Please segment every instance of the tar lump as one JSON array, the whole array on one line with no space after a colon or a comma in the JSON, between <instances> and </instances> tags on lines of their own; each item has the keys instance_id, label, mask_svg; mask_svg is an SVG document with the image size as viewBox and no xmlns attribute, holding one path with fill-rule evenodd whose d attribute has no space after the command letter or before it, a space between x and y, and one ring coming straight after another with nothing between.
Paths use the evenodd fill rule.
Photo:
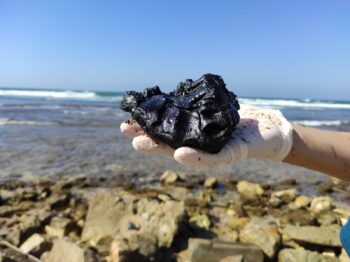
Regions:
<instances>
[{"instance_id":1,"label":"tar lump","mask_svg":"<svg viewBox=\"0 0 350 262\"><path fill-rule=\"evenodd\" d=\"M121 103L121 109L131 113L132 117L145 131L148 135L156 140L161 141L174 148L185 146L196 148L209 153L218 153L227 142L231 136L240 119L238 112L239 108L239 104L235 94L227 89L225 84L221 76L212 74L206 74L196 81L189 79L184 82L180 82L175 91L168 94L162 92L158 86L145 89L143 93L132 91L126 92Z\"/></svg>"}]
</instances>

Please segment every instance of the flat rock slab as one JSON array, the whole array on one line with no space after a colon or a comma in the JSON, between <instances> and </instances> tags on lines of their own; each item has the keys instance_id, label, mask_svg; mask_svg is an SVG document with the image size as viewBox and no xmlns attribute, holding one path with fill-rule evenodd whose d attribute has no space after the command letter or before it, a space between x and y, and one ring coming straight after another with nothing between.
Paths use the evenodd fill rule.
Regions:
<instances>
[{"instance_id":1,"label":"flat rock slab","mask_svg":"<svg viewBox=\"0 0 350 262\"><path fill-rule=\"evenodd\" d=\"M320 227L312 226L296 226L288 225L282 230L283 238L288 239L292 239L296 241L325 246L340 247L342 246L339 237L340 227L335 225L329 226Z\"/></svg>"},{"instance_id":2,"label":"flat rock slab","mask_svg":"<svg viewBox=\"0 0 350 262\"><path fill-rule=\"evenodd\" d=\"M189 240L188 249L180 254L181 261L186 262L208 262L219 261L227 258L228 257L234 258L238 261L237 259L241 259L241 261L248 262L264 262L264 256L261 250L257 247L253 245L247 245L239 243L227 242L220 242L203 239L197 239L193 238Z\"/></svg>"},{"instance_id":3,"label":"flat rock slab","mask_svg":"<svg viewBox=\"0 0 350 262\"><path fill-rule=\"evenodd\" d=\"M242 230L239 237L242 243L253 244L259 247L268 257L272 259L274 257L281 242L281 237L278 230L275 220L272 218L267 217L265 218L255 218L250 221Z\"/></svg>"},{"instance_id":4,"label":"flat rock slab","mask_svg":"<svg viewBox=\"0 0 350 262\"><path fill-rule=\"evenodd\" d=\"M82 240L88 241L93 245L97 245L101 239L108 237L117 238L125 240L129 249L133 252L137 249L144 256L152 256L157 248L168 248L170 247L177 232L179 225L184 218L185 210L183 202L178 202L170 200L166 201L162 201L152 198L140 198L134 195L124 191L107 190L100 193L90 201L86 220L82 234ZM129 253L124 247L123 253ZM122 245L119 242L118 246Z\"/></svg>"},{"instance_id":5,"label":"flat rock slab","mask_svg":"<svg viewBox=\"0 0 350 262\"><path fill-rule=\"evenodd\" d=\"M278 261L279 262L338 262L339 260L338 258L334 257L325 256L319 253L306 250L302 249L284 249L279 252Z\"/></svg>"},{"instance_id":6,"label":"flat rock slab","mask_svg":"<svg viewBox=\"0 0 350 262\"><path fill-rule=\"evenodd\" d=\"M54 241L53 247L50 252L46 253L45 252L41 258L41 262L68 262L66 261L75 262L85 262L84 254L84 250L75 244L66 240L62 239L57 239L59 240Z\"/></svg>"}]
</instances>

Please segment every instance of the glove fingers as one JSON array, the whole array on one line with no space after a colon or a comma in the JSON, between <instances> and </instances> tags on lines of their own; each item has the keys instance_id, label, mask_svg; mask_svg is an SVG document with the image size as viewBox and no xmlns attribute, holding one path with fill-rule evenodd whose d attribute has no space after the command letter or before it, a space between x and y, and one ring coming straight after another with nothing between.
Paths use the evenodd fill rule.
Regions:
<instances>
[{"instance_id":1,"label":"glove fingers","mask_svg":"<svg viewBox=\"0 0 350 262\"><path fill-rule=\"evenodd\" d=\"M166 155L173 155L174 151L174 149L167 145L163 143L154 140L149 137L150 136L144 135L139 135L139 136L133 138L132 144L135 150L140 152L149 153L156 153Z\"/></svg>"},{"instance_id":2,"label":"glove fingers","mask_svg":"<svg viewBox=\"0 0 350 262\"><path fill-rule=\"evenodd\" d=\"M128 120L124 122L120 125L120 128L121 132L130 138L133 138L144 134L144 132L143 130L135 120Z\"/></svg>"},{"instance_id":3,"label":"glove fingers","mask_svg":"<svg viewBox=\"0 0 350 262\"><path fill-rule=\"evenodd\" d=\"M187 147L182 147L180 148L179 148L175 151L174 156L175 160L181 164L187 165L200 166L209 166L221 164L223 163L227 163L231 162L232 157L229 151L229 150L224 149L218 153L216 154L212 154L201 151L193 148Z\"/></svg>"}]
</instances>

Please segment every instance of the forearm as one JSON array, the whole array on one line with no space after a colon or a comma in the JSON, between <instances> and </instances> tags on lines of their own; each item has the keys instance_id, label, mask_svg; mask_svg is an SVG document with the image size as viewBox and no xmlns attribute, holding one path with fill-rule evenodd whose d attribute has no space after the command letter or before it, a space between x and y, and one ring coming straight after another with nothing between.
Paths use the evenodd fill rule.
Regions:
<instances>
[{"instance_id":1,"label":"forearm","mask_svg":"<svg viewBox=\"0 0 350 262\"><path fill-rule=\"evenodd\" d=\"M284 162L300 166L319 171L332 176L345 180L350 180L350 133L340 132L332 132L320 130L299 125L294 125L293 138L293 146L291 151L288 156L284 160Z\"/></svg>"}]
</instances>

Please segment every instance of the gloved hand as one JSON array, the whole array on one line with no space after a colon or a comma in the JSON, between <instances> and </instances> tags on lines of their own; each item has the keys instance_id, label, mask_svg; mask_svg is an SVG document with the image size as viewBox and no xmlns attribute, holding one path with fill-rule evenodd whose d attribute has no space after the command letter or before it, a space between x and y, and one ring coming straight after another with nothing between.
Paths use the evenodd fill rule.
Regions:
<instances>
[{"instance_id":1,"label":"gloved hand","mask_svg":"<svg viewBox=\"0 0 350 262\"><path fill-rule=\"evenodd\" d=\"M183 147L174 149L163 143L152 139L143 132L142 128L134 121L130 120L121 124L121 132L134 139L132 143L135 150L147 153L158 153L164 155L173 155L176 161L182 164L209 166L225 163L229 164L235 161L253 157L281 161L288 155L292 147L292 126L284 117L280 111L276 110L261 109L253 106L246 105L242 105L239 112L241 119L235 131L233 132L232 137L220 152L216 154L207 153L200 150L188 147Z\"/></svg>"}]
</instances>

